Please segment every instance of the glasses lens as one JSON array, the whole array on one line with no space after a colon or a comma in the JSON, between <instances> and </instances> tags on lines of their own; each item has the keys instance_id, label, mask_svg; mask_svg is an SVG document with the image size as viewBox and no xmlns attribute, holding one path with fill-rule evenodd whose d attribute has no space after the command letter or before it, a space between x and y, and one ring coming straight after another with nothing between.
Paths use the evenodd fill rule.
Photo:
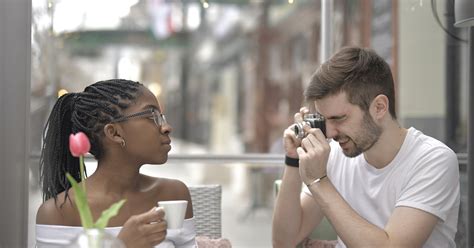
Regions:
<instances>
[{"instance_id":1,"label":"glasses lens","mask_svg":"<svg viewBox=\"0 0 474 248\"><path fill-rule=\"evenodd\" d=\"M157 126L161 126L165 124L166 124L166 120L164 115L156 111L153 111L153 117L154 121Z\"/></svg>"},{"instance_id":2,"label":"glasses lens","mask_svg":"<svg viewBox=\"0 0 474 248\"><path fill-rule=\"evenodd\" d=\"M160 114L161 119L160 117L162 123L160 124L163 125L167 124L167 122L164 114Z\"/></svg>"}]
</instances>

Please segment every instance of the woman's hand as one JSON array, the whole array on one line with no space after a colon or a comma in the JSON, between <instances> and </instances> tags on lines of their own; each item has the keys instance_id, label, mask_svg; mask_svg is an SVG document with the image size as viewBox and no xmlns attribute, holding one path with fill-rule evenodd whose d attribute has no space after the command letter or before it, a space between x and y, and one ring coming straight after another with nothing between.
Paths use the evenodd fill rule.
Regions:
<instances>
[{"instance_id":1,"label":"woman's hand","mask_svg":"<svg viewBox=\"0 0 474 248\"><path fill-rule=\"evenodd\" d=\"M125 223L122 228L118 236L125 244L127 248L136 248L147 247L145 248L153 247L161 243L165 239L166 235L167 224L164 218L164 212L163 208L154 208L149 211L145 213L138 215L131 216Z\"/></svg>"}]
</instances>

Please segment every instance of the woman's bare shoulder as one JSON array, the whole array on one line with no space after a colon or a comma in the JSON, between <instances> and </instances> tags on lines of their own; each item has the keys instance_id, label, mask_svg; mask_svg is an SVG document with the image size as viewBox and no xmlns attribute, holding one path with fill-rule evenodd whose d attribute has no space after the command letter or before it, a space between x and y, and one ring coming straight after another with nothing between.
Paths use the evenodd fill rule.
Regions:
<instances>
[{"instance_id":1,"label":"woman's bare shoulder","mask_svg":"<svg viewBox=\"0 0 474 248\"><path fill-rule=\"evenodd\" d=\"M78 216L77 212L72 206L71 200L68 199L64 200L64 192L58 195L56 200L53 198L51 198L42 203L37 212L36 219L36 224L53 225L76 226L75 220Z\"/></svg>"},{"instance_id":2,"label":"woman's bare shoulder","mask_svg":"<svg viewBox=\"0 0 474 248\"><path fill-rule=\"evenodd\" d=\"M176 179L164 178L149 177L149 179L153 181L154 189L158 194L160 200L188 200L188 210L186 214L186 218L190 218L193 216L192 207L192 201L189 190L185 183L181 181Z\"/></svg>"},{"instance_id":3,"label":"woman's bare shoulder","mask_svg":"<svg viewBox=\"0 0 474 248\"><path fill-rule=\"evenodd\" d=\"M172 197L170 198L176 200L180 199L187 200L185 199L190 198L189 194L189 190L185 183L177 179L163 178L152 177L146 176L150 180L152 181L153 189L162 193L164 193L163 197L167 198Z\"/></svg>"}]
</instances>

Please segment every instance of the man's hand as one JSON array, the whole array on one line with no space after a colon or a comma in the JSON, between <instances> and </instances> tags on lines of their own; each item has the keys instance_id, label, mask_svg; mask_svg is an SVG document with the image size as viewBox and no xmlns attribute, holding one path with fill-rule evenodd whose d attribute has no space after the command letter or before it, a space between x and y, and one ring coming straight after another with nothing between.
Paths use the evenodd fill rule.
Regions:
<instances>
[{"instance_id":1,"label":"man's hand","mask_svg":"<svg viewBox=\"0 0 474 248\"><path fill-rule=\"evenodd\" d=\"M311 128L305 125L305 131L309 135L302 139L301 146L297 148L297 152L300 160L299 162L300 166L299 168L300 174L302 180L306 185L321 177L326 175L327 163L330 151L330 146L324 135L320 129L315 128L311 129Z\"/></svg>"},{"instance_id":2,"label":"man's hand","mask_svg":"<svg viewBox=\"0 0 474 248\"><path fill-rule=\"evenodd\" d=\"M302 180L300 175L301 169L301 156L300 159L300 168L289 166L285 166L282 182L276 201L275 208L273 215L272 232L272 237L273 247L295 247L305 238L310 234L314 227L318 225L323 217L322 211L313 198L304 193L300 198ZM302 140L295 135L294 124L285 130L283 137L284 145L287 157L298 158L297 148L301 150ZM309 109L302 107L299 113L295 114L294 119L296 123L302 122L305 114L309 113Z\"/></svg>"},{"instance_id":3,"label":"man's hand","mask_svg":"<svg viewBox=\"0 0 474 248\"><path fill-rule=\"evenodd\" d=\"M287 128L284 132L283 137L283 142L285 151L287 156L293 158L298 158L298 154L296 150L300 145L301 147L301 139L297 139L294 129L294 124L293 124ZM309 112L309 111L306 107L302 107L299 113L294 114L294 121L295 123L304 121L303 120L303 116Z\"/></svg>"},{"instance_id":4,"label":"man's hand","mask_svg":"<svg viewBox=\"0 0 474 248\"><path fill-rule=\"evenodd\" d=\"M130 248L153 247L161 243L165 239L166 235L167 224L164 218L165 214L163 208L152 208L151 210L145 213L138 215L131 216L125 223L122 229L118 235L118 238L124 242L126 246Z\"/></svg>"}]
</instances>

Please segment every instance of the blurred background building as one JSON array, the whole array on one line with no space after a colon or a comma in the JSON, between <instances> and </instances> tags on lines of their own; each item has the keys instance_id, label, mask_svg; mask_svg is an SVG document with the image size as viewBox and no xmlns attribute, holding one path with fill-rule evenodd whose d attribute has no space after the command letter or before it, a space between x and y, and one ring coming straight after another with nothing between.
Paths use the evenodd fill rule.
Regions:
<instances>
[{"instance_id":1,"label":"blurred background building","mask_svg":"<svg viewBox=\"0 0 474 248\"><path fill-rule=\"evenodd\" d=\"M174 128L170 161L164 166L145 165L142 172L152 175L179 178L189 185L217 183L223 185L223 237L228 238L235 247L271 247L271 217L273 206L273 181L281 176L283 152L281 143L282 131L292 123L293 115L303 104L303 92L312 74L321 62L321 1L317 0L91 0L33 0L31 11L31 105L29 142L30 154L29 246L33 246L35 215L41 200L38 184L38 159L41 143L41 133L47 117L60 91L82 91L86 85L103 79L122 78L140 81L154 93L164 107L167 118ZM454 29L454 0L334 0L331 18L332 33L330 39L333 52L348 44L374 48L391 65L396 85L398 115L402 125L408 127L412 125L426 133L443 141L459 154L463 200L460 220L466 217L467 188L466 165L468 95L467 90L467 29ZM466 223L460 221L457 243L464 248ZM94 161L90 160L87 167L89 174L94 171ZM263 155L266 160L251 159L254 154Z\"/></svg>"}]
</instances>

